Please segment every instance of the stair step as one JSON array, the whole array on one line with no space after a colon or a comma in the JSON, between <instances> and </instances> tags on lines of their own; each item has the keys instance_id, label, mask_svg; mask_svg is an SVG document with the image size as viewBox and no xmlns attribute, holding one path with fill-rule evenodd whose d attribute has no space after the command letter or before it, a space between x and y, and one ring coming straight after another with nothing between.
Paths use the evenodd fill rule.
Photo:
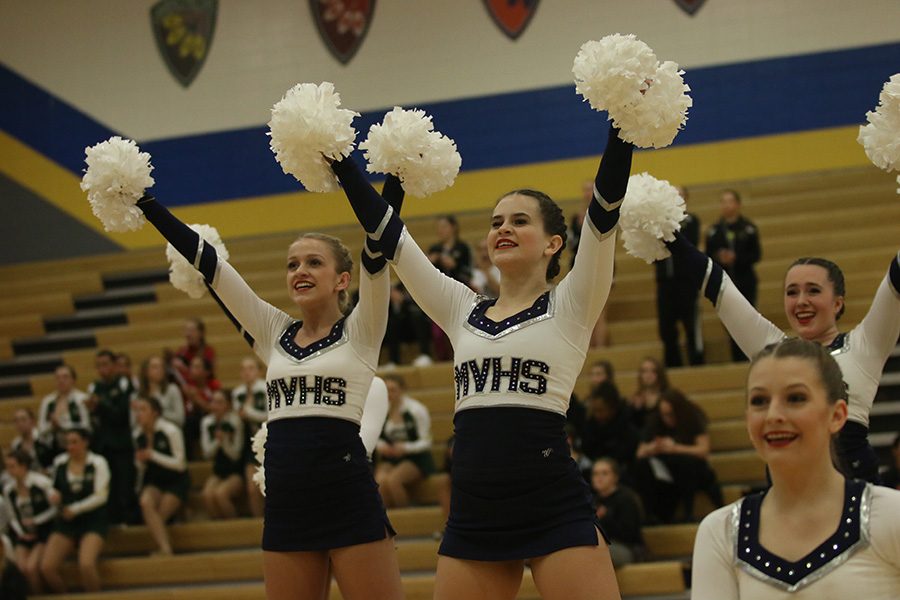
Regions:
<instances>
[{"instance_id":1,"label":"stair step","mask_svg":"<svg viewBox=\"0 0 900 600\"><path fill-rule=\"evenodd\" d=\"M0 399L21 397L33 395L29 376L17 376L15 377L8 377L0 378Z\"/></svg>"},{"instance_id":2,"label":"stair step","mask_svg":"<svg viewBox=\"0 0 900 600\"><path fill-rule=\"evenodd\" d=\"M103 308L84 310L80 310L73 314L44 318L45 329L48 333L73 330L105 327L128 324L127 316L121 308Z\"/></svg>"},{"instance_id":3,"label":"stair step","mask_svg":"<svg viewBox=\"0 0 900 600\"><path fill-rule=\"evenodd\" d=\"M152 285L150 286L143 286L109 290L98 294L90 294L78 296L74 300L74 305L76 310L92 309L98 308L122 306L141 303L156 302L156 294Z\"/></svg>"},{"instance_id":4,"label":"stair step","mask_svg":"<svg viewBox=\"0 0 900 600\"><path fill-rule=\"evenodd\" d=\"M36 374L52 372L63 363L62 359L58 353L48 353L46 354L40 354L28 355L7 360L0 361L0 377L4 377L27 376Z\"/></svg>"},{"instance_id":5,"label":"stair step","mask_svg":"<svg viewBox=\"0 0 900 600\"><path fill-rule=\"evenodd\" d=\"M110 274L101 276L104 289L109 290L124 288L131 288L141 286L145 287L158 283L168 281L169 277L168 270L162 269L153 269L149 270Z\"/></svg>"},{"instance_id":6,"label":"stair step","mask_svg":"<svg viewBox=\"0 0 900 600\"><path fill-rule=\"evenodd\" d=\"M71 350L97 347L96 338L91 330L76 330L51 333L38 337L21 338L13 340L12 347L15 355L42 354Z\"/></svg>"}]
</instances>

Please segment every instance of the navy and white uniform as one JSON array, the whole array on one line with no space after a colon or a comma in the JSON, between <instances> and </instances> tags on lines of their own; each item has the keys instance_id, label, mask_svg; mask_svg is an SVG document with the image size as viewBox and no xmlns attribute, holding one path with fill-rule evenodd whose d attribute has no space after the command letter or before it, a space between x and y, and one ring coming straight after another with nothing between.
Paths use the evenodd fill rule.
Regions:
<instances>
[{"instance_id":1,"label":"navy and white uniform","mask_svg":"<svg viewBox=\"0 0 900 600\"><path fill-rule=\"evenodd\" d=\"M24 486L28 493L21 494L17 483L13 480L4 487L3 495L11 511L11 519L9 524L14 535L13 539L15 544L29 547L46 542L52 530L53 520L57 513L56 507L51 504L49 499L53 489L53 482L48 476L31 471L26 474ZM35 540L25 540L24 535L37 535ZM30 519L33 522L26 526L25 521Z\"/></svg>"},{"instance_id":2,"label":"navy and white uniform","mask_svg":"<svg viewBox=\"0 0 900 600\"><path fill-rule=\"evenodd\" d=\"M496 300L480 297L465 285L440 273L411 237L402 222L370 188L351 159L332 164L369 239L375 240L418 305L446 332L454 349L455 403L455 443L453 455L451 509L439 554L465 559L490 561L535 558L571 546L598 544L590 492L570 454L564 428L570 395L584 362L592 330L607 299L612 281L618 208L625 193L631 162L632 146L620 140L613 129L595 183L595 194L585 219L578 256L570 273L556 286L536 299L532 306L498 323L485 315Z\"/></svg>"},{"instance_id":3,"label":"navy and white uniform","mask_svg":"<svg viewBox=\"0 0 900 600\"><path fill-rule=\"evenodd\" d=\"M137 487L139 491L148 486L154 486L162 492L173 494L183 501L187 500L190 484L190 478L188 473L183 432L181 428L159 416L155 422L152 435L148 436L142 428L138 427L133 432L134 445L137 450L144 449L151 449L150 459L146 462L136 461L137 473Z\"/></svg>"},{"instance_id":4,"label":"navy and white uniform","mask_svg":"<svg viewBox=\"0 0 900 600\"><path fill-rule=\"evenodd\" d=\"M53 530L78 541L83 535L94 532L104 538L108 530L109 520L107 509L110 486L110 470L107 462L103 456L88 451L83 472L79 474L69 470L70 455L60 454L53 463L53 487L61 494L61 505L76 514L72 520L58 519Z\"/></svg>"},{"instance_id":5,"label":"navy and white uniform","mask_svg":"<svg viewBox=\"0 0 900 600\"><path fill-rule=\"evenodd\" d=\"M850 598L871 599L897 598L900 593L900 492L860 481L847 480L841 519L832 535L807 555L796 561L788 561L768 551L759 542L760 507L765 493L754 494L713 512L701 522L694 546L691 600L845 600Z\"/></svg>"},{"instance_id":6,"label":"navy and white uniform","mask_svg":"<svg viewBox=\"0 0 900 600\"><path fill-rule=\"evenodd\" d=\"M839 453L853 477L878 482L878 459L867 438L870 413L885 364L900 336L900 252L891 262L888 271L878 288L869 311L860 323L849 332L839 334L827 348L840 367L848 388L849 410L848 421L839 434ZM726 274L710 260L695 261L696 255L679 237L675 244L670 244L674 256L695 264L694 270L707 268L700 287L703 294L712 302L721 321L743 352L751 358L768 345L784 339L786 334L757 311L744 297Z\"/></svg>"},{"instance_id":7,"label":"navy and white uniform","mask_svg":"<svg viewBox=\"0 0 900 600\"><path fill-rule=\"evenodd\" d=\"M432 440L431 431L431 419L428 409L420 402L408 396L404 395L401 400L400 416L401 420L396 422L389 419L385 420L381 437L386 443L399 446L405 451L405 456L397 458L390 458L382 457L381 460L393 464L398 464L403 461L412 461L425 477L436 471L431 451Z\"/></svg>"},{"instance_id":8,"label":"navy and white uniform","mask_svg":"<svg viewBox=\"0 0 900 600\"><path fill-rule=\"evenodd\" d=\"M361 417L377 364L386 324L390 282L384 259L363 252L360 280L360 301L350 314L336 322L328 335L305 347L296 344L295 337L304 324L259 298L233 268L217 256L215 250L152 198L146 198L138 204L150 221L201 273L213 295L222 305L260 359L268 366L266 376L268 425L265 456L266 496L262 549L269 551L314 551L372 542L394 535L375 484L360 433ZM391 183L398 190L399 181Z\"/></svg>"}]
</instances>

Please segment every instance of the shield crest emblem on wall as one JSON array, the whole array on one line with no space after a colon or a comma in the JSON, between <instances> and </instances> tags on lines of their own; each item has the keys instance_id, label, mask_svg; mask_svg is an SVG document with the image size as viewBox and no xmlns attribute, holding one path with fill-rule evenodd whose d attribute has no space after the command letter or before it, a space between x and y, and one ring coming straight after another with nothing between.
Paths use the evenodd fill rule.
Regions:
<instances>
[{"instance_id":1,"label":"shield crest emblem on wall","mask_svg":"<svg viewBox=\"0 0 900 600\"><path fill-rule=\"evenodd\" d=\"M539 0L484 0L485 7L495 23L508 37L514 40L520 36L528 25L536 10Z\"/></svg>"},{"instance_id":2,"label":"shield crest emblem on wall","mask_svg":"<svg viewBox=\"0 0 900 600\"><path fill-rule=\"evenodd\" d=\"M335 58L344 64L348 63L359 49L367 33L373 17L375 5L375 0L309 0L311 9L319 32L326 46Z\"/></svg>"},{"instance_id":3,"label":"shield crest emblem on wall","mask_svg":"<svg viewBox=\"0 0 900 600\"><path fill-rule=\"evenodd\" d=\"M702 7L706 0L674 0L677 5L683 10L691 16L693 16Z\"/></svg>"},{"instance_id":4,"label":"shield crest emblem on wall","mask_svg":"<svg viewBox=\"0 0 900 600\"><path fill-rule=\"evenodd\" d=\"M214 32L217 13L217 0L160 0L151 9L151 25L158 48L169 71L184 87L188 87L200 71L208 55Z\"/></svg>"}]
</instances>

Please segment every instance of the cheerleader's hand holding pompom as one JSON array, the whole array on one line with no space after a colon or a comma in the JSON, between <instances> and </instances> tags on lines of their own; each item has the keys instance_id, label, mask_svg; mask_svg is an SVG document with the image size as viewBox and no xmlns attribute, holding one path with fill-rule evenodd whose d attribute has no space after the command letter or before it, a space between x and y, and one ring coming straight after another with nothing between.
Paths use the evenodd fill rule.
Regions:
<instances>
[{"instance_id":1,"label":"cheerleader's hand holding pompom","mask_svg":"<svg viewBox=\"0 0 900 600\"><path fill-rule=\"evenodd\" d=\"M153 185L154 181L150 173L153 168L150 164L150 155L141 151L135 142L116 136L85 149L87 168L80 184L81 189L87 192L93 214L101 221L106 231L113 232L125 232L139 230L146 222L137 202L144 196L144 190Z\"/></svg>"},{"instance_id":2,"label":"cheerleader's hand holding pompom","mask_svg":"<svg viewBox=\"0 0 900 600\"><path fill-rule=\"evenodd\" d=\"M879 103L875 110L866 113L868 124L860 127L858 138L859 143L863 146L868 157L876 166L888 172L900 169L900 74L894 74L884 85L879 96Z\"/></svg>"},{"instance_id":3,"label":"cheerleader's hand holding pompom","mask_svg":"<svg viewBox=\"0 0 900 600\"><path fill-rule=\"evenodd\" d=\"M368 162L367 170L371 173L393 174L399 178L406 193L422 198L451 186L459 172L461 160L454 141L433 129L432 119L421 110L407 110L396 107L386 114L382 123L373 125L366 140L360 144L360 149L365 150L364 156Z\"/></svg>"},{"instance_id":4,"label":"cheerleader's hand holding pompom","mask_svg":"<svg viewBox=\"0 0 900 600\"><path fill-rule=\"evenodd\" d=\"M687 120L687 110L693 103L687 93L691 89L683 82L683 73L675 62L667 61L660 64L652 50L633 35L612 34L598 41L590 41L584 44L575 59L573 69L577 91L598 111L607 111L614 125L621 130L621 138L638 146L659 148L670 145Z\"/></svg>"},{"instance_id":5,"label":"cheerleader's hand holding pompom","mask_svg":"<svg viewBox=\"0 0 900 600\"><path fill-rule=\"evenodd\" d=\"M202 274L170 243L166 249L166 256L170 263L169 278L172 286L184 292L191 298L196 299L202 298L206 291L206 284ZM193 224L188 226L194 231L207 243L214 247L218 256L222 260L228 260L230 255L216 228L205 224Z\"/></svg>"},{"instance_id":6,"label":"cheerleader's hand holding pompom","mask_svg":"<svg viewBox=\"0 0 900 600\"><path fill-rule=\"evenodd\" d=\"M667 181L657 179L646 173L630 176L621 211L620 223L623 243L628 253L649 263L671 256L664 243L675 239L674 235L685 216L685 203L678 190Z\"/></svg>"},{"instance_id":7,"label":"cheerleader's hand holding pompom","mask_svg":"<svg viewBox=\"0 0 900 600\"><path fill-rule=\"evenodd\" d=\"M356 133L351 120L360 114L340 107L340 98L332 83L325 82L319 85L308 83L298 84L286 92L285 96L273 106L271 119L269 123L270 147L284 172L292 175L308 190L314 192L336 191L338 186L337 180L326 159L337 160L349 156L353 149Z\"/></svg>"}]
</instances>

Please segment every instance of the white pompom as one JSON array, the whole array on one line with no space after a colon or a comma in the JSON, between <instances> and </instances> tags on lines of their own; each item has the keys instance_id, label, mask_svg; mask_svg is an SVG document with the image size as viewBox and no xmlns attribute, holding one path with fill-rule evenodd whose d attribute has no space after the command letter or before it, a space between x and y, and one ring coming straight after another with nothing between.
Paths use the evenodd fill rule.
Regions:
<instances>
[{"instance_id":1,"label":"white pompom","mask_svg":"<svg viewBox=\"0 0 900 600\"><path fill-rule=\"evenodd\" d=\"M613 34L600 40L585 43L576 57L573 68L577 91L598 111L607 111L614 125L622 130L619 137L638 146L659 148L671 144L678 131L684 126L692 100L687 94L689 88L683 81L683 73L675 62L667 61L660 64L652 50L633 35Z\"/></svg>"},{"instance_id":2,"label":"white pompom","mask_svg":"<svg viewBox=\"0 0 900 600\"><path fill-rule=\"evenodd\" d=\"M267 438L267 423L263 422L259 430L254 435L252 439L252 450L257 461L260 465L264 464L265 454L265 445Z\"/></svg>"},{"instance_id":3,"label":"white pompom","mask_svg":"<svg viewBox=\"0 0 900 600\"><path fill-rule=\"evenodd\" d=\"M885 83L879 97L879 104L874 111L870 111L866 113L868 124L860 127L858 138L870 160L878 167L887 171L900 170L900 74L895 74Z\"/></svg>"},{"instance_id":4,"label":"white pompom","mask_svg":"<svg viewBox=\"0 0 900 600\"><path fill-rule=\"evenodd\" d=\"M333 83L324 82L318 86L310 83L298 84L289 90L282 99L273 106L271 119L269 123L270 147L284 172L292 175L308 190L314 192L327 192L339 189L336 177L323 157L338 160L351 154L356 135L351 120L360 114L340 107L340 95L334 91Z\"/></svg>"},{"instance_id":5,"label":"white pompom","mask_svg":"<svg viewBox=\"0 0 900 600\"><path fill-rule=\"evenodd\" d=\"M266 495L265 470L263 466L259 466L261 467L257 467L252 479L258 486L262 495L264 496Z\"/></svg>"},{"instance_id":6,"label":"white pompom","mask_svg":"<svg viewBox=\"0 0 900 600\"><path fill-rule=\"evenodd\" d=\"M185 292L190 298L199 299L206 293L206 286L202 274L181 255L172 245L168 244L166 250L166 256L170 263L169 276L170 282L175 288ZM225 260L229 259L229 253L216 228L205 224L191 224L191 229L198 233L203 240L214 247L220 259Z\"/></svg>"},{"instance_id":7,"label":"white pompom","mask_svg":"<svg viewBox=\"0 0 900 600\"><path fill-rule=\"evenodd\" d=\"M155 183L151 175L150 155L140 151L135 142L115 136L110 139L85 149L87 168L80 184L81 189L87 192L93 214L99 218L106 231L113 232L133 231L141 228L146 222L142 212L135 204L144 194L144 190Z\"/></svg>"},{"instance_id":8,"label":"white pompom","mask_svg":"<svg viewBox=\"0 0 900 600\"><path fill-rule=\"evenodd\" d=\"M417 197L424 197L447 188L454 182L461 165L461 158L453 140L433 130L432 119L421 110L406 110L396 107L385 115L383 123L372 125L366 140L359 145L365 151L364 156L368 162L367 171L374 173L394 174L399 178L406 192Z\"/></svg>"},{"instance_id":9,"label":"white pompom","mask_svg":"<svg viewBox=\"0 0 900 600\"><path fill-rule=\"evenodd\" d=\"M677 189L667 181L657 179L646 173L630 176L627 191L621 209L620 224L623 242L628 253L649 263L669 257L670 253L663 242L674 240L674 232L680 229L680 224L685 216L685 204Z\"/></svg>"}]
</instances>

